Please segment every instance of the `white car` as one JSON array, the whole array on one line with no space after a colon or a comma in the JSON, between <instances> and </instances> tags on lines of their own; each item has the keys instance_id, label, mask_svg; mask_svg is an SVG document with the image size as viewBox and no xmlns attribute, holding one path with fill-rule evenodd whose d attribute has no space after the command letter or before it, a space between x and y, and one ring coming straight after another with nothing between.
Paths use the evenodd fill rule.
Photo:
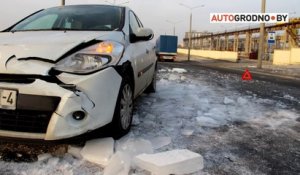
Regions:
<instances>
[{"instance_id":1,"label":"white car","mask_svg":"<svg viewBox=\"0 0 300 175\"><path fill-rule=\"evenodd\" d=\"M115 137L121 137L130 131L133 113L133 100L144 91L155 92L157 59L155 55L155 46L150 41L153 37L153 31L144 27L139 19L132 10L126 7L103 5L75 5L73 6L55 7L39 11L27 17L5 31L0 32L0 137L9 138L48 140L62 140L76 137L105 126L111 126L110 134Z\"/></svg>"}]
</instances>

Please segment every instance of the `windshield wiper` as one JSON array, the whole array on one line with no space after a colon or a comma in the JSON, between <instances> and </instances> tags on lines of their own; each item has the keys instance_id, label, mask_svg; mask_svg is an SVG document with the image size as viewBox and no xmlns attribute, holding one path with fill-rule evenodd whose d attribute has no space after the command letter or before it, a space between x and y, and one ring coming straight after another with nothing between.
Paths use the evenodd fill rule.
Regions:
<instances>
[{"instance_id":1,"label":"windshield wiper","mask_svg":"<svg viewBox=\"0 0 300 175\"><path fill-rule=\"evenodd\" d=\"M25 30L11 30L9 31L13 33L16 32L21 32L34 31L40 31L51 30L49 29L29 29Z\"/></svg>"},{"instance_id":2,"label":"windshield wiper","mask_svg":"<svg viewBox=\"0 0 300 175\"><path fill-rule=\"evenodd\" d=\"M77 29L67 28L55 27L48 30L64 31L74 31L83 30L81 29Z\"/></svg>"},{"instance_id":3,"label":"windshield wiper","mask_svg":"<svg viewBox=\"0 0 300 175\"><path fill-rule=\"evenodd\" d=\"M54 27L49 30L55 30L64 31L69 30L67 28L55 27Z\"/></svg>"},{"instance_id":4,"label":"windshield wiper","mask_svg":"<svg viewBox=\"0 0 300 175\"><path fill-rule=\"evenodd\" d=\"M110 30L104 30L92 29L94 30L90 29L89 30L87 29L76 29L68 28L54 27L55 28L45 29L36 29L20 30L11 30L10 32L14 33L15 32L20 32L35 31L112 31ZM116 31L115 29L114 31Z\"/></svg>"},{"instance_id":5,"label":"windshield wiper","mask_svg":"<svg viewBox=\"0 0 300 175\"><path fill-rule=\"evenodd\" d=\"M63 31L74 30L78 30L80 29L76 29L62 28L51 28L47 29L33 29L19 30L11 30L10 32L14 33L15 32L19 32L34 31L53 31L51 30L58 31Z\"/></svg>"}]
</instances>

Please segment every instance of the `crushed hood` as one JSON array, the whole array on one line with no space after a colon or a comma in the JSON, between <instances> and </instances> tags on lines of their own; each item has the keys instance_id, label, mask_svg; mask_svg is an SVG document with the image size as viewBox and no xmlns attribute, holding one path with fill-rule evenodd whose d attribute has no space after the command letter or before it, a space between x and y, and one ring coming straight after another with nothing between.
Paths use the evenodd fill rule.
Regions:
<instances>
[{"instance_id":1,"label":"crushed hood","mask_svg":"<svg viewBox=\"0 0 300 175\"><path fill-rule=\"evenodd\" d=\"M25 58L32 57L41 58L49 61L55 62L68 51L81 44L95 39L99 40L103 40L110 39L116 41L122 42L122 33L115 31L111 32L87 31L28 31L24 32L18 32L12 33L10 32L0 33L0 73L31 73L46 74L44 73L50 69L43 68L41 69L45 70L41 72L40 68L36 67L36 62L33 67L29 64L24 62L30 62L28 61L16 61L20 58ZM13 60L13 64L8 65L9 59ZM13 59L10 57L15 56Z\"/></svg>"}]
</instances>

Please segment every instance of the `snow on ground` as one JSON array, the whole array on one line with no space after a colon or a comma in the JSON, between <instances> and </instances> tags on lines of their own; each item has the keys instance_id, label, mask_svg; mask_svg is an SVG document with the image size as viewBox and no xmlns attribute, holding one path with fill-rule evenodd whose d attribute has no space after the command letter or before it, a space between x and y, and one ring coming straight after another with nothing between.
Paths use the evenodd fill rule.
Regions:
<instances>
[{"instance_id":1,"label":"snow on ground","mask_svg":"<svg viewBox=\"0 0 300 175\"><path fill-rule=\"evenodd\" d=\"M116 150L118 153L113 156L113 166L109 167L107 171L125 168L125 173L128 165L122 164L122 160L129 160L133 158L122 154L127 152L131 155L145 152L145 150L140 150L133 146L144 145L149 146L148 142L150 142L155 152L169 151L175 149L188 149L202 154L204 150L208 150L213 149L214 145L207 140L217 140L228 139L215 134L216 130L233 123L248 123L255 126L262 126L271 130L274 130L279 128L292 127L297 124L295 122L300 116L296 111L288 110L279 102L268 99L263 99L259 98L255 95L244 95L234 91L228 90L225 85L222 87L213 86L202 78L192 77L188 75L187 70L176 68L174 69L163 69L159 70L159 77L157 94L143 95L136 101L136 108L132 130L127 136L116 142ZM38 161L33 163L22 163L6 162L0 161L0 174L43 175L51 174L62 175L99 175L103 174L103 169L96 165L75 157L68 153L61 157L56 157L45 155ZM140 175L146 175L150 173L137 168L130 170L129 174ZM250 168L239 165L236 171L243 174L253 172ZM228 160L236 161L237 158L230 153L224 153ZM206 159L219 156L217 152L206 153ZM298 133L292 129L288 131L300 140ZM213 162L204 162L204 166L211 167ZM207 174L206 170L202 171L194 174ZM74 148L75 155L78 154L78 149ZM151 152L151 148L146 148L148 152ZM284 98L291 98L293 97L287 96ZM198 148L202 148L200 152Z\"/></svg>"}]
</instances>

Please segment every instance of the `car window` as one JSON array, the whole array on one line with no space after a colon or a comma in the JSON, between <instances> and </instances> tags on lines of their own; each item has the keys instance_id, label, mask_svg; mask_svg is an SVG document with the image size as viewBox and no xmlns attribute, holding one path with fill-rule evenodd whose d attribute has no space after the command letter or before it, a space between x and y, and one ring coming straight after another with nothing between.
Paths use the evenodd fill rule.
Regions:
<instances>
[{"instance_id":1,"label":"car window","mask_svg":"<svg viewBox=\"0 0 300 175\"><path fill-rule=\"evenodd\" d=\"M136 18L138 21L140 27L143 27L143 25L139 18L136 16Z\"/></svg>"},{"instance_id":2,"label":"car window","mask_svg":"<svg viewBox=\"0 0 300 175\"><path fill-rule=\"evenodd\" d=\"M140 25L134 13L132 12L130 12L130 29L131 33L135 34L135 32L136 34L139 27L140 29Z\"/></svg>"},{"instance_id":3,"label":"car window","mask_svg":"<svg viewBox=\"0 0 300 175\"><path fill-rule=\"evenodd\" d=\"M77 30L90 31L90 30L107 31L120 30L123 26L123 15L122 15L124 8L120 7L95 5L97 6L86 6L75 6L57 7L44 10L40 12L29 17L15 26L11 31L17 31L40 30Z\"/></svg>"},{"instance_id":4,"label":"car window","mask_svg":"<svg viewBox=\"0 0 300 175\"><path fill-rule=\"evenodd\" d=\"M26 29L46 29L51 28L54 24L58 17L58 15L54 14L50 14L48 15L42 16L42 17L35 20L29 23L22 28Z\"/></svg>"}]
</instances>

